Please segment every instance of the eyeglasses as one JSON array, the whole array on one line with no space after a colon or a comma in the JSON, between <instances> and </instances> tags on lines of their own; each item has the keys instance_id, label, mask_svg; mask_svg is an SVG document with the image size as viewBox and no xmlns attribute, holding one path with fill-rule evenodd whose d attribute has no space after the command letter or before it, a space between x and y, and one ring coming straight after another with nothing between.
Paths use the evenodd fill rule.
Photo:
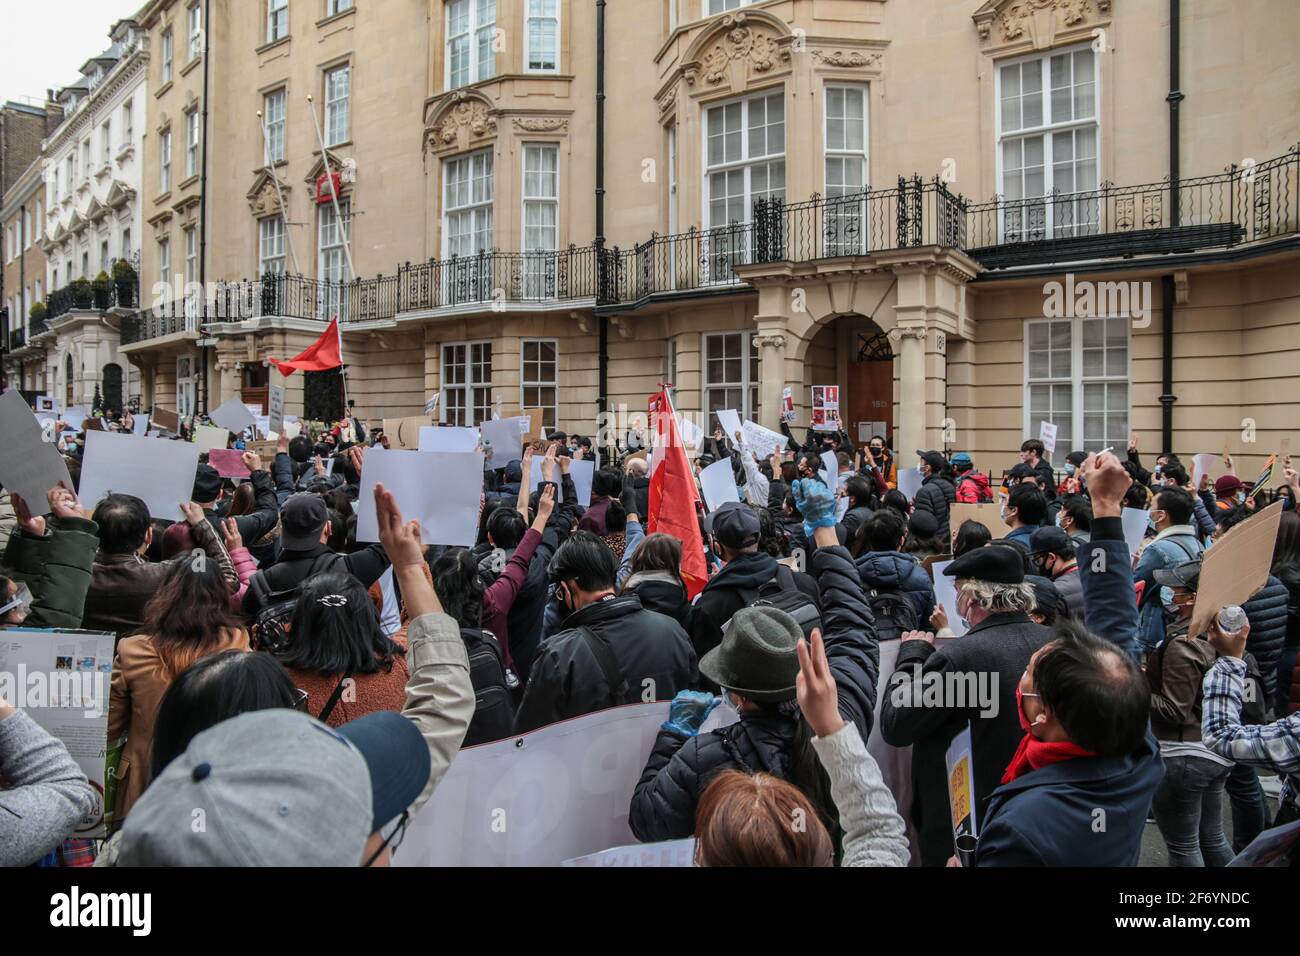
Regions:
<instances>
[{"instance_id":1,"label":"eyeglasses","mask_svg":"<svg viewBox=\"0 0 1300 956\"><path fill-rule=\"evenodd\" d=\"M309 695L307 691L299 688L294 688L294 694L293 709L298 711L307 712L307 706Z\"/></svg>"},{"instance_id":2,"label":"eyeglasses","mask_svg":"<svg viewBox=\"0 0 1300 956\"><path fill-rule=\"evenodd\" d=\"M404 810L401 815L395 828L384 840L380 847L363 863L363 868L371 867L374 863L383 853L387 848L394 852L399 848L403 840L410 818L409 810Z\"/></svg>"}]
</instances>

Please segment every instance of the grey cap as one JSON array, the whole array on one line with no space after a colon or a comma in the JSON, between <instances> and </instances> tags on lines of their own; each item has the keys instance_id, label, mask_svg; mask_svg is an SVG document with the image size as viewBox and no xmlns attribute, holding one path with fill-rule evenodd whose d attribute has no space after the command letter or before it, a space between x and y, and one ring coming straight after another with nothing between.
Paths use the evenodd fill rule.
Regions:
<instances>
[{"instance_id":1,"label":"grey cap","mask_svg":"<svg viewBox=\"0 0 1300 956\"><path fill-rule=\"evenodd\" d=\"M721 643L699 660L699 672L712 682L757 702L781 702L796 697L796 678L799 672L796 644L805 635L798 622L787 612L770 604L740 608L724 627Z\"/></svg>"},{"instance_id":2,"label":"grey cap","mask_svg":"<svg viewBox=\"0 0 1300 956\"><path fill-rule=\"evenodd\" d=\"M151 785L131 810L121 833L118 866L359 866L373 826L373 799L370 773L365 757L342 734L301 712L281 708L241 714L198 735Z\"/></svg>"}]
</instances>

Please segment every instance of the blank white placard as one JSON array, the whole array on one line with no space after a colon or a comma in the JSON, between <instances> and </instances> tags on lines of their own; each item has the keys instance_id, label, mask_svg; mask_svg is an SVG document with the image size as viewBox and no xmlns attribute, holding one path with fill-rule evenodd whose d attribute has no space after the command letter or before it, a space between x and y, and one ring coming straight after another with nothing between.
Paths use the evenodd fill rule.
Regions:
<instances>
[{"instance_id":1,"label":"blank white placard","mask_svg":"<svg viewBox=\"0 0 1300 956\"><path fill-rule=\"evenodd\" d=\"M80 482L80 496L84 507L90 509L110 493L130 494L143 499L153 518L176 521L183 520L180 503L191 501L199 455L198 446L189 442L144 438L126 434L91 431L87 435Z\"/></svg>"},{"instance_id":2,"label":"blank white placard","mask_svg":"<svg viewBox=\"0 0 1300 956\"><path fill-rule=\"evenodd\" d=\"M478 453L433 453L372 447L367 451L362 471L358 507L357 538L358 542L377 542L379 538L373 488L381 483L395 495L405 521L418 520L421 526L421 539L424 544L471 547L476 540L480 497L483 486L483 455Z\"/></svg>"}]
</instances>

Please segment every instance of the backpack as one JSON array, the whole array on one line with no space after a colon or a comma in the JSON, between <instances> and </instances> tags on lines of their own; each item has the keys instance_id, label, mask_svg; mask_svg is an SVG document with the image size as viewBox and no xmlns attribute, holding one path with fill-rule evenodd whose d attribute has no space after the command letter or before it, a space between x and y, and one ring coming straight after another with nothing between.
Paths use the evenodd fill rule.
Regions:
<instances>
[{"instance_id":1,"label":"backpack","mask_svg":"<svg viewBox=\"0 0 1300 956\"><path fill-rule=\"evenodd\" d=\"M782 564L778 564L775 575L756 590L744 589L738 590L744 600L744 607L770 606L784 611L792 616L799 625L806 639L810 639L813 628L821 628L821 615L819 606L796 585L793 570ZM724 634L732 622L729 618L721 627Z\"/></svg>"},{"instance_id":2,"label":"backpack","mask_svg":"<svg viewBox=\"0 0 1300 956\"><path fill-rule=\"evenodd\" d=\"M277 578L288 578L288 569L296 569L306 562L301 560L274 565L253 575L248 584L249 591L257 598L259 609L250 628L253 647L274 652L286 648L289 640L289 626L296 608L302 583L314 575L328 570L337 562L342 560L344 556L331 552L312 559L305 575L295 576L296 582L291 587L276 589L270 573L282 568Z\"/></svg>"},{"instance_id":3,"label":"backpack","mask_svg":"<svg viewBox=\"0 0 1300 956\"><path fill-rule=\"evenodd\" d=\"M899 640L903 633L920 629L915 609L906 596L897 590L878 591L873 588L866 590L867 601L875 620L875 629L880 641Z\"/></svg>"},{"instance_id":4,"label":"backpack","mask_svg":"<svg viewBox=\"0 0 1300 956\"><path fill-rule=\"evenodd\" d=\"M957 482L957 500L976 503L990 503L994 500L988 477L982 473L976 471L972 471L960 477ZM963 498L962 493L966 482L970 482L972 498Z\"/></svg>"},{"instance_id":5,"label":"backpack","mask_svg":"<svg viewBox=\"0 0 1300 956\"><path fill-rule=\"evenodd\" d=\"M496 741L512 735L515 709L513 696L507 682L505 661L498 639L490 631L471 628L461 628L461 635L466 647L471 681L475 697L475 710L461 747Z\"/></svg>"}]
</instances>

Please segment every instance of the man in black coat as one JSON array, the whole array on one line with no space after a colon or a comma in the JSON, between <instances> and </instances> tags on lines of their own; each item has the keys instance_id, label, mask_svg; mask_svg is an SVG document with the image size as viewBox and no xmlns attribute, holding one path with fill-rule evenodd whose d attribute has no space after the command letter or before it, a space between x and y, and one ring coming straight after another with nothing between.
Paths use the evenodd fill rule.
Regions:
<instances>
[{"instance_id":1,"label":"man in black coat","mask_svg":"<svg viewBox=\"0 0 1300 956\"><path fill-rule=\"evenodd\" d=\"M564 629L544 642L532 664L531 673L515 719L515 733L523 733L556 722L622 704L671 700L679 691L693 687L698 679L697 659L687 635L677 620L643 608L635 594L615 595L617 565L612 551L593 533L578 530L560 547L550 565L550 577L568 614Z\"/></svg>"},{"instance_id":2,"label":"man in black coat","mask_svg":"<svg viewBox=\"0 0 1300 956\"><path fill-rule=\"evenodd\" d=\"M880 729L886 742L897 747L913 745L914 800L911 815L919 836L922 866L943 866L954 852L945 756L954 738L969 725L971 734L976 821L983 821L989 799L1024 735L1018 717L1016 689L1033 653L1051 638L1051 630L1030 620L1026 612L1034 607L1031 587L1025 583L1023 561L1017 549L997 544L967 552L951 563L944 573L957 579L956 613L970 624L967 634L941 650L935 648L933 634L912 631L903 635L896 667L883 698Z\"/></svg>"},{"instance_id":3,"label":"man in black coat","mask_svg":"<svg viewBox=\"0 0 1300 956\"><path fill-rule=\"evenodd\" d=\"M1041 440L1034 438L1023 442L1020 451L1020 456L1022 463L1032 470L1043 493L1049 502L1055 499L1056 493L1056 483L1054 470L1049 462L1044 458L1045 448Z\"/></svg>"},{"instance_id":4,"label":"man in black coat","mask_svg":"<svg viewBox=\"0 0 1300 956\"><path fill-rule=\"evenodd\" d=\"M280 505L274 482L258 454L245 451L241 459L251 474L249 480L253 487L255 496L254 511L249 514L234 517L241 538L248 546L258 542L275 527L279 518ZM192 500L201 507L208 522L219 540L222 536L221 522L224 516L216 510L224 497L223 482L216 469L208 464L201 464L197 467Z\"/></svg>"},{"instance_id":5,"label":"man in black coat","mask_svg":"<svg viewBox=\"0 0 1300 956\"><path fill-rule=\"evenodd\" d=\"M938 541L945 544L951 540L949 528L950 505L956 501L956 488L945 473L946 463L941 453L935 451L919 452L922 485L914 497L914 512L930 513L934 518L937 526L935 536Z\"/></svg>"},{"instance_id":6,"label":"man in black coat","mask_svg":"<svg viewBox=\"0 0 1300 956\"><path fill-rule=\"evenodd\" d=\"M785 589L799 588L815 603L819 597L812 582L780 565L772 555L758 552L761 525L757 513L743 503L731 502L726 504L706 517L706 529L711 535L713 551L724 563L723 568L709 580L696 601L692 616L691 639L697 658L701 658L721 642L723 627L736 611L753 603L761 587L774 579Z\"/></svg>"}]
</instances>

